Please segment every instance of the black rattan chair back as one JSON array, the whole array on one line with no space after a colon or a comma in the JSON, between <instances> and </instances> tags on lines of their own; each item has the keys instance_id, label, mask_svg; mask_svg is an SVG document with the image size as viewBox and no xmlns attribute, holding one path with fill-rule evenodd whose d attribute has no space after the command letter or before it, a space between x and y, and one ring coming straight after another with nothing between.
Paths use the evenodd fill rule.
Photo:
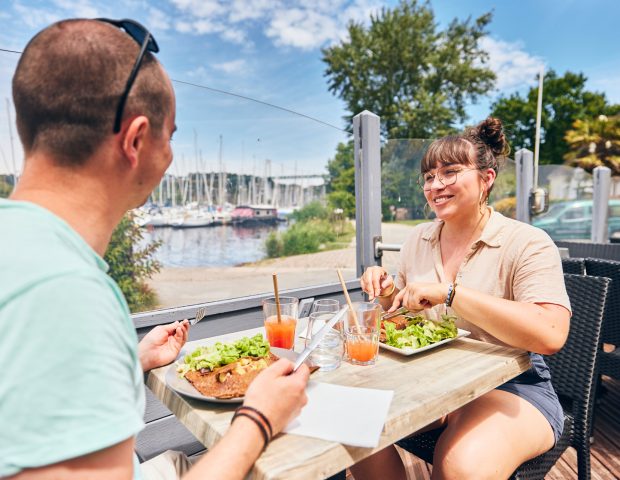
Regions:
<instances>
[{"instance_id":1,"label":"black rattan chair back","mask_svg":"<svg viewBox=\"0 0 620 480\"><path fill-rule=\"evenodd\" d=\"M608 352L602 351L600 363L600 373L620 380L620 262L612 260L593 258L586 258L586 274L596 276L605 277L611 279L609 299L603 325L603 343L615 345L616 349Z\"/></svg>"},{"instance_id":2,"label":"black rattan chair back","mask_svg":"<svg viewBox=\"0 0 620 480\"><path fill-rule=\"evenodd\" d=\"M572 274L583 275L586 273L585 260L584 258L574 258L570 257L568 258L563 258L562 263L563 273L567 274Z\"/></svg>"},{"instance_id":3,"label":"black rattan chair back","mask_svg":"<svg viewBox=\"0 0 620 480\"><path fill-rule=\"evenodd\" d=\"M598 363L601 340L601 332L610 279L581 275L565 274L564 277L573 312L568 339L562 349L554 355L544 358L551 370L553 384L559 396L570 401L570 407L565 413L564 432L553 449L523 464L513 475L514 479L542 480L558 459L569 446L573 446L577 451L578 461L578 479L583 480L590 480L590 450L589 435L594 403L595 378L598 373ZM413 453L427 462L432 463L434 446L442 430L433 430L399 441L398 445Z\"/></svg>"}]
</instances>

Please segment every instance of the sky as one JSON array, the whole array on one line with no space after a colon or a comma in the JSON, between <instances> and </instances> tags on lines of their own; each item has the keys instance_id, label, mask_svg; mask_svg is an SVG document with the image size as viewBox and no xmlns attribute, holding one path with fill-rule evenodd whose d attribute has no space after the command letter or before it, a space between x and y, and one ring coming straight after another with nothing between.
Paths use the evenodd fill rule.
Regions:
<instances>
[{"instance_id":1,"label":"sky","mask_svg":"<svg viewBox=\"0 0 620 480\"><path fill-rule=\"evenodd\" d=\"M397 1L361 0L17 0L0 0L0 49L21 51L34 34L56 20L73 17L132 18L144 24L153 34L160 46L158 57L172 78L177 97L177 131L173 144L175 158L168 173L181 175L191 171L219 170L220 162L228 172L280 175L321 174L339 142L348 140L345 103L328 91L320 49L347 39L346 27L349 21L368 23L371 14L396 5ZM440 27L444 27L453 19L475 18L489 11L493 12L489 33L481 42L490 55L490 65L497 75L496 89L467 110L472 122L483 119L489 112L490 104L500 96L525 91L535 84L535 78L541 67L554 69L561 75L568 70L586 74L589 89L605 93L611 102L620 103L620 55L615 24L620 14L620 3L616 0L432 0L431 5ZM19 55L0 51L0 173L21 171L23 155L14 125L10 83ZM248 97L283 108L275 108L240 97ZM220 94L212 89L229 92L239 96Z\"/></svg>"}]
</instances>

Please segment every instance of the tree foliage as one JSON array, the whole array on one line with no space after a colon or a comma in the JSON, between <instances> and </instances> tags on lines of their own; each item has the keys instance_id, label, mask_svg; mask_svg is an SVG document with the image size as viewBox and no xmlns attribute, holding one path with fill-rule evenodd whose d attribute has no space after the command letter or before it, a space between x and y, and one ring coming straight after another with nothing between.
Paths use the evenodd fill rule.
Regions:
<instances>
[{"instance_id":1,"label":"tree foliage","mask_svg":"<svg viewBox=\"0 0 620 480\"><path fill-rule=\"evenodd\" d=\"M596 166L605 166L610 168L613 175L620 176L620 116L609 118L601 114L596 120L575 120L573 128L566 133L565 139L569 147L569 151L564 158L571 166L578 166L591 173Z\"/></svg>"},{"instance_id":2,"label":"tree foliage","mask_svg":"<svg viewBox=\"0 0 620 480\"><path fill-rule=\"evenodd\" d=\"M134 223L132 214L128 213L123 218L113 233L110 243L104 257L110 268L108 273L116 281L124 295L132 312L146 310L156 305L157 301L155 292L144 281L160 270L161 264L152 257L162 242L154 242L144 247L139 247L143 239L142 230Z\"/></svg>"},{"instance_id":3,"label":"tree foliage","mask_svg":"<svg viewBox=\"0 0 620 480\"><path fill-rule=\"evenodd\" d=\"M456 122L464 122L467 117L465 110L467 101L475 101L493 87L495 75L486 65L489 55L480 47L480 40L486 33L485 27L491 21L491 14L487 13L473 21L469 18L463 21L455 19L443 30L439 30L429 2L420 4L415 0L402 0L394 9L383 8L378 15L372 16L368 28L360 23L351 23L348 28L349 39L323 50L323 60L327 66L325 73L330 91L345 101L349 114L346 120L349 126L353 115L368 110L380 116L382 123L382 133L390 138L426 138L451 132Z\"/></svg>"},{"instance_id":4,"label":"tree foliage","mask_svg":"<svg viewBox=\"0 0 620 480\"><path fill-rule=\"evenodd\" d=\"M355 175L353 145L353 141L345 143L339 143L334 158L328 161L327 167L328 171L328 177L326 183L327 196L329 205L333 209L338 208L342 209L346 217L351 218L355 217Z\"/></svg>"},{"instance_id":5,"label":"tree foliage","mask_svg":"<svg viewBox=\"0 0 620 480\"><path fill-rule=\"evenodd\" d=\"M13 189L13 186L12 177L7 176L3 175L0 175L0 198L8 198L8 197L11 193Z\"/></svg>"},{"instance_id":6,"label":"tree foliage","mask_svg":"<svg viewBox=\"0 0 620 480\"><path fill-rule=\"evenodd\" d=\"M541 164L562 164L569 149L565 136L575 121L595 118L602 114L609 115L620 112L620 105L610 105L603 93L587 91L585 87L587 79L582 73L566 72L561 78L552 69L544 75L543 98L543 106L541 116L541 139L539 159ZM534 149L538 87L531 87L525 96L515 93L497 100L492 106L492 115L502 119L507 133L508 140L514 149L525 148Z\"/></svg>"}]
</instances>

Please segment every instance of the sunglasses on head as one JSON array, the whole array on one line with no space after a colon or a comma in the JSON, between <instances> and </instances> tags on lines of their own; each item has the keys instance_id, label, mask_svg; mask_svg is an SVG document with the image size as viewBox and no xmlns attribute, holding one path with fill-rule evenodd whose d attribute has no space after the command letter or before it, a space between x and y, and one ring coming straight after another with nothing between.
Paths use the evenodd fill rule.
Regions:
<instances>
[{"instance_id":1,"label":"sunglasses on head","mask_svg":"<svg viewBox=\"0 0 620 480\"><path fill-rule=\"evenodd\" d=\"M104 18L98 18L95 20L111 24L124 31L141 46L140 50L129 77L126 83L125 88L119 100L114 121L113 133L119 133L120 131L123 113L128 96L132 86L135 80L146 51L156 53L160 51L156 41L150 33L144 26L137 22L129 19L115 20Z\"/></svg>"}]
</instances>

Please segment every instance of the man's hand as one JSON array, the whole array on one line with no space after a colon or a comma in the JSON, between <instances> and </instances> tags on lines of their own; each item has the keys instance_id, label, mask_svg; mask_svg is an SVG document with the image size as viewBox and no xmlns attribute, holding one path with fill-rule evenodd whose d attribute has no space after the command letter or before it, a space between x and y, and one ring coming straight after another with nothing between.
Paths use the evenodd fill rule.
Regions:
<instances>
[{"instance_id":1,"label":"man's hand","mask_svg":"<svg viewBox=\"0 0 620 480\"><path fill-rule=\"evenodd\" d=\"M408 283L395 297L391 306L388 312L392 312L402 305L412 312L419 311L425 309L431 308L438 304L445 302L448 290L448 285L439 283Z\"/></svg>"},{"instance_id":2,"label":"man's hand","mask_svg":"<svg viewBox=\"0 0 620 480\"><path fill-rule=\"evenodd\" d=\"M262 412L269 420L272 426L274 435L278 433L294 418L299 415L302 408L307 402L305 389L309 376L309 370L305 363L301 365L298 370L292 373L293 365L289 360L281 359L258 375L250 385L245 396L244 404L255 408Z\"/></svg>"},{"instance_id":3,"label":"man's hand","mask_svg":"<svg viewBox=\"0 0 620 480\"><path fill-rule=\"evenodd\" d=\"M178 321L167 325L158 325L145 335L138 346L139 357L143 371L147 371L170 363L175 360L186 341L188 336L189 324L188 320Z\"/></svg>"}]
</instances>

